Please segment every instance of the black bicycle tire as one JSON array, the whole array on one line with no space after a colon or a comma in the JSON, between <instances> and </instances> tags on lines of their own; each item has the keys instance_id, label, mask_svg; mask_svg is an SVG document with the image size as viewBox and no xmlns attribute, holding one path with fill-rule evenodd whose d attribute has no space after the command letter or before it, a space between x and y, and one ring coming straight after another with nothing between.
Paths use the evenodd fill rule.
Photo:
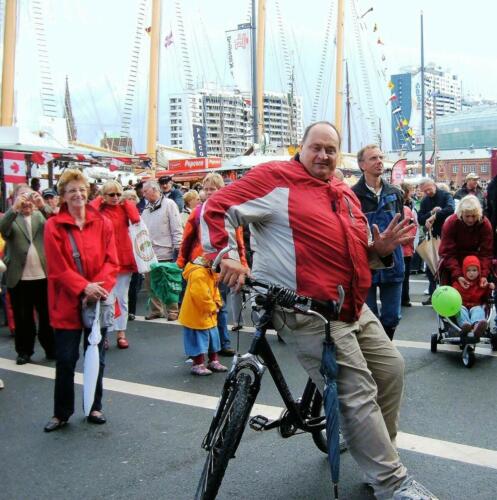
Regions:
<instances>
[{"instance_id":1,"label":"black bicycle tire","mask_svg":"<svg viewBox=\"0 0 497 500\"><path fill-rule=\"evenodd\" d=\"M322 396L314 385L315 393L312 399L311 408L311 417L315 418L320 416L324 413L322 411L323 405ZM319 450L328 455L328 448L326 436L326 431L324 430L322 431L318 431L312 432L312 438L315 444Z\"/></svg>"},{"instance_id":2,"label":"black bicycle tire","mask_svg":"<svg viewBox=\"0 0 497 500\"><path fill-rule=\"evenodd\" d=\"M254 401L250 394L250 387L252 383L252 379L250 375L242 372L237 376L235 384L232 390L233 394L230 398L223 415L220 419L220 423L222 427L216 430L216 440L222 437L224 440L217 453L217 460L213 467L212 471L210 471L211 460L215 452L215 443L210 450L209 450L198 486L196 494L196 500L214 500L216 497L227 468L230 459L233 458L247 423L248 418ZM231 412L231 418L226 418L227 412ZM203 491L204 484L206 489Z\"/></svg>"}]
</instances>

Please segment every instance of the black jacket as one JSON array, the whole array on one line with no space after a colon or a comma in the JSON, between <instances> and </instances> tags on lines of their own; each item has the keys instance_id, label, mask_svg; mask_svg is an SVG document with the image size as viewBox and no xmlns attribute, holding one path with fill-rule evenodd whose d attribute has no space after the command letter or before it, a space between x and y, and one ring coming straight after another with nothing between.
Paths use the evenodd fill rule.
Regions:
<instances>
[{"instance_id":1,"label":"black jacket","mask_svg":"<svg viewBox=\"0 0 497 500\"><path fill-rule=\"evenodd\" d=\"M362 210L365 214L376 211L378 207L379 197L374 194L367 186L365 180L364 175L362 175L358 182L352 187L352 189L360 201ZM385 195L394 194L396 199L394 201L388 202L383 209L399 213L403 216L403 196L400 190L396 187L383 180L382 182L383 186L381 192L381 196Z\"/></svg>"},{"instance_id":2,"label":"black jacket","mask_svg":"<svg viewBox=\"0 0 497 500\"><path fill-rule=\"evenodd\" d=\"M486 215L489 219L492 225L493 230L494 242L494 255L497 250L497 232L496 234L497 226L497 176L495 176L490 182L487 187L486 206Z\"/></svg>"},{"instance_id":3,"label":"black jacket","mask_svg":"<svg viewBox=\"0 0 497 500\"><path fill-rule=\"evenodd\" d=\"M424 226L428 218L432 215L431 210L436 207L441 207L440 211L436 212L436 217L432 229L433 236L437 237L441 237L442 228L444 221L454 212L455 206L454 200L451 194L441 189L437 188L434 197L425 196L422 200L418 214L418 222L420 226Z\"/></svg>"},{"instance_id":4,"label":"black jacket","mask_svg":"<svg viewBox=\"0 0 497 500\"><path fill-rule=\"evenodd\" d=\"M381 232L385 229L397 213L403 218L403 196L400 190L396 187L382 180L382 187L381 194L378 196L367 187L363 174L359 181L352 188L361 203L362 212L365 214L372 231L372 225L376 224ZM385 269L372 271L372 283L374 286L382 283L387 283L402 282L404 278L404 260L401 246L400 245L393 251L393 266Z\"/></svg>"},{"instance_id":5,"label":"black jacket","mask_svg":"<svg viewBox=\"0 0 497 500\"><path fill-rule=\"evenodd\" d=\"M454 194L454 200L460 200L467 195L472 194L476 196L480 202L481 206L484 211L486 210L486 201L483 190L478 184L474 193L469 191L465 182L462 187Z\"/></svg>"}]
</instances>

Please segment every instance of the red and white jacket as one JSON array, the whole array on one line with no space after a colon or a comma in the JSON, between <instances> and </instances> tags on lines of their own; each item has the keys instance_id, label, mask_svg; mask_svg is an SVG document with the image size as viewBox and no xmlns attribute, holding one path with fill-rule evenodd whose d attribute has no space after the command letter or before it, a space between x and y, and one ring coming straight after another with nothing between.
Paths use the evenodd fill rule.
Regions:
<instances>
[{"instance_id":1,"label":"red and white jacket","mask_svg":"<svg viewBox=\"0 0 497 500\"><path fill-rule=\"evenodd\" d=\"M368 260L368 225L357 197L346 184L334 178L325 181L312 177L298 160L268 162L253 169L242 178L211 196L202 209L202 244L210 259L229 244L236 249L233 227L249 224L255 243L252 273L254 277L283 285L294 290L299 294L321 300L338 299L337 285L343 285L346 296L340 319L349 322L357 320L372 280ZM228 255L237 260L237 251Z\"/></svg>"}]
</instances>

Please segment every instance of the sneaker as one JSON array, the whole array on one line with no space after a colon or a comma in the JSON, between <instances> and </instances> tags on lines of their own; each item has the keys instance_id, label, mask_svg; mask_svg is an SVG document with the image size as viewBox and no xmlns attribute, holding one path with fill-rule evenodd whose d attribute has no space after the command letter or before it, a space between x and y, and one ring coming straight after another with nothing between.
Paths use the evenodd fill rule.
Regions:
<instances>
[{"instance_id":1,"label":"sneaker","mask_svg":"<svg viewBox=\"0 0 497 500\"><path fill-rule=\"evenodd\" d=\"M169 313L167 317L167 320L170 321L177 321L178 319L179 314L177 313Z\"/></svg>"},{"instance_id":2,"label":"sneaker","mask_svg":"<svg viewBox=\"0 0 497 500\"><path fill-rule=\"evenodd\" d=\"M481 320L476 323L476 324L474 328L474 334L476 338L480 338L481 336L485 334L487 327L487 321L485 320Z\"/></svg>"},{"instance_id":3,"label":"sneaker","mask_svg":"<svg viewBox=\"0 0 497 500\"><path fill-rule=\"evenodd\" d=\"M424 301L422 301L422 305L425 306L429 306L427 305L431 306L432 305L432 301L431 296L429 297Z\"/></svg>"},{"instance_id":4,"label":"sneaker","mask_svg":"<svg viewBox=\"0 0 497 500\"><path fill-rule=\"evenodd\" d=\"M212 371L208 369L205 365L201 364L197 364L192 366L191 371L192 374L198 376L207 376L212 374Z\"/></svg>"},{"instance_id":5,"label":"sneaker","mask_svg":"<svg viewBox=\"0 0 497 500\"><path fill-rule=\"evenodd\" d=\"M428 288L424 290L423 293L425 295L430 295L429 290Z\"/></svg>"},{"instance_id":6,"label":"sneaker","mask_svg":"<svg viewBox=\"0 0 497 500\"><path fill-rule=\"evenodd\" d=\"M402 486L396 490L395 490L393 495L392 500L438 500L438 498L434 495L422 485L414 479L409 479L404 482Z\"/></svg>"},{"instance_id":7,"label":"sneaker","mask_svg":"<svg viewBox=\"0 0 497 500\"><path fill-rule=\"evenodd\" d=\"M218 360L214 360L216 361L211 361L207 364L207 368L213 372L224 372L228 371L228 368L220 363Z\"/></svg>"}]
</instances>

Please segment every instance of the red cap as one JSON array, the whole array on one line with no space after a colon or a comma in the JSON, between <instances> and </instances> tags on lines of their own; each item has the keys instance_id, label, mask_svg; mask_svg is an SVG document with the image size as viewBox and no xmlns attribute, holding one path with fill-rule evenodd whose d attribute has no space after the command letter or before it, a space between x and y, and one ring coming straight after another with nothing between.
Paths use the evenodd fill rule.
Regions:
<instances>
[{"instance_id":1,"label":"red cap","mask_svg":"<svg viewBox=\"0 0 497 500\"><path fill-rule=\"evenodd\" d=\"M466 274L467 269L469 266L473 266L477 267L480 272L481 270L481 265L479 259L475 256L471 255L464 258L462 266L464 275Z\"/></svg>"}]
</instances>

